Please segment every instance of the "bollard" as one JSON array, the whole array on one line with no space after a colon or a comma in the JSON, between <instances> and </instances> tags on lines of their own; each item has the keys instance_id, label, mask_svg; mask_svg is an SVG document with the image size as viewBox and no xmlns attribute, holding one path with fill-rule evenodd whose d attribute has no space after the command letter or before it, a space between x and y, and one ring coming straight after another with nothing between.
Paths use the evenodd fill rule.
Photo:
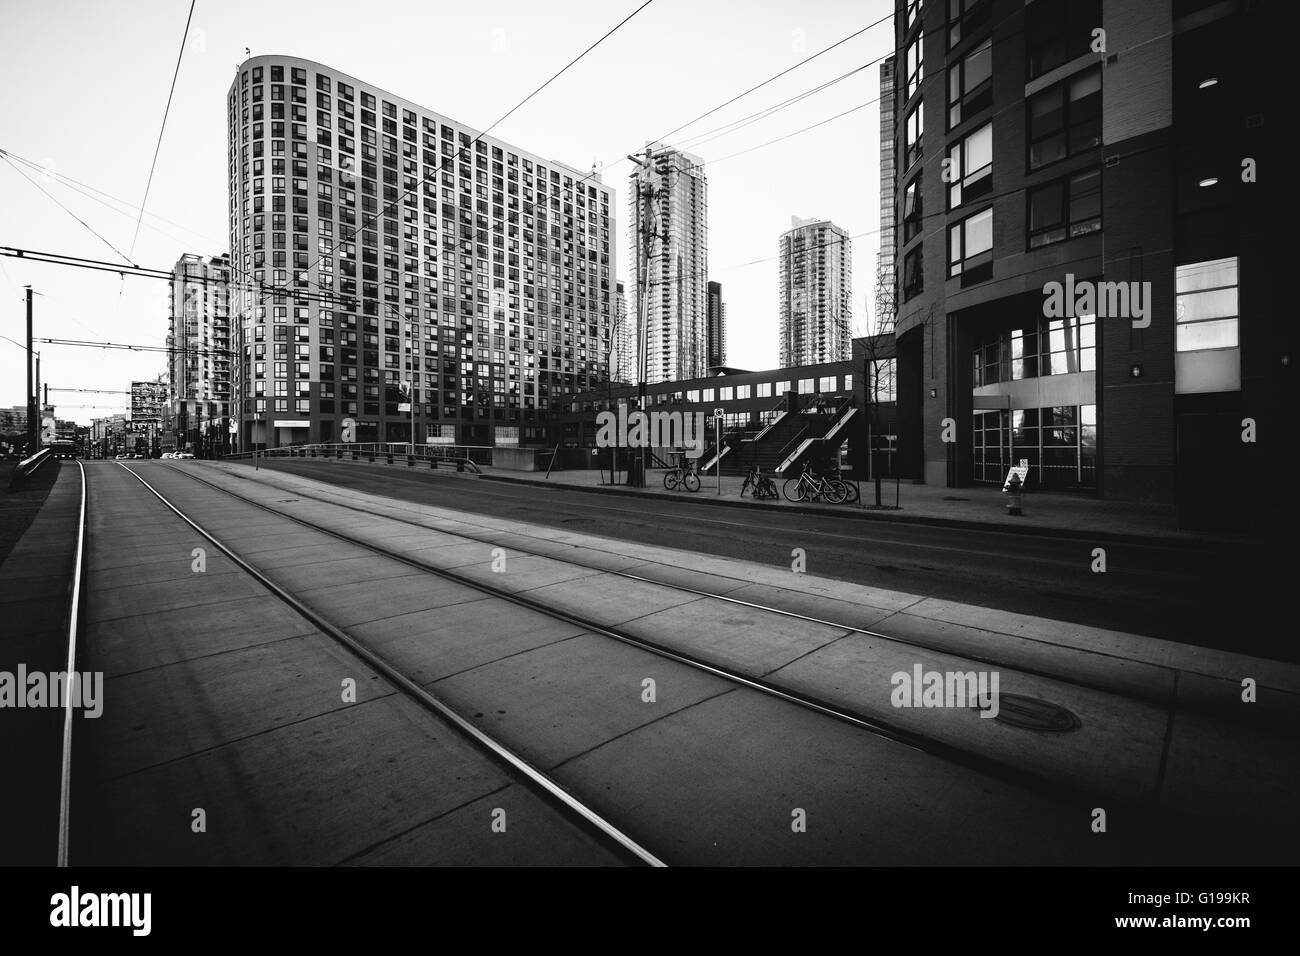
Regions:
<instances>
[{"instance_id":1,"label":"bollard","mask_svg":"<svg viewBox=\"0 0 1300 956\"><path fill-rule=\"evenodd\" d=\"M437 463L437 459L433 457L429 457L429 465L431 470L436 470Z\"/></svg>"},{"instance_id":2,"label":"bollard","mask_svg":"<svg viewBox=\"0 0 1300 956\"><path fill-rule=\"evenodd\" d=\"M375 459L375 454L372 450L368 454L368 459L370 463L373 463Z\"/></svg>"},{"instance_id":3,"label":"bollard","mask_svg":"<svg viewBox=\"0 0 1300 956\"><path fill-rule=\"evenodd\" d=\"M464 459L457 459L457 472L464 472Z\"/></svg>"},{"instance_id":4,"label":"bollard","mask_svg":"<svg viewBox=\"0 0 1300 956\"><path fill-rule=\"evenodd\" d=\"M359 451L354 449L351 453L351 460L355 461L359 460Z\"/></svg>"},{"instance_id":5,"label":"bollard","mask_svg":"<svg viewBox=\"0 0 1300 956\"><path fill-rule=\"evenodd\" d=\"M386 454L387 464L393 464L394 459L392 451Z\"/></svg>"},{"instance_id":6,"label":"bollard","mask_svg":"<svg viewBox=\"0 0 1300 956\"><path fill-rule=\"evenodd\" d=\"M408 455L407 466L412 468L415 464L415 455Z\"/></svg>"},{"instance_id":7,"label":"bollard","mask_svg":"<svg viewBox=\"0 0 1300 956\"><path fill-rule=\"evenodd\" d=\"M337 449L337 457L338 459L342 459L343 455L343 450L344 449L341 448Z\"/></svg>"}]
</instances>

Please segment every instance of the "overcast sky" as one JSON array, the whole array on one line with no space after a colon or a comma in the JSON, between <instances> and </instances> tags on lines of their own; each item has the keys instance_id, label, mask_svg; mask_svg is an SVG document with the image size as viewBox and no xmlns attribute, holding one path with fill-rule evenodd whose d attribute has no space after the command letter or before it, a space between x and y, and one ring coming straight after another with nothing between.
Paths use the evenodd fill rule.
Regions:
<instances>
[{"instance_id":1,"label":"overcast sky","mask_svg":"<svg viewBox=\"0 0 1300 956\"><path fill-rule=\"evenodd\" d=\"M50 176L16 164L104 239L100 239L0 160L0 245L120 262L114 247L141 266L169 269L185 251L207 255L227 251L226 92L244 53L294 55L318 61L474 127L483 129L639 5L639 0L556 0L544 5L518 0L456 5L425 0L317 0L309 4L274 4L259 0L198 0L144 218L133 252L136 212L143 196L189 4L187 0L0 0L6 42L0 64L0 148L121 200L96 202ZM721 281L728 310L728 362L761 370L777 365L777 242L793 216L828 218L859 237L853 247L855 330L865 330L878 244L878 67L874 65L773 115L704 142L701 135L781 102L889 53L893 29L888 21L668 139L708 161L710 278ZM892 11L892 0L744 0L657 0L493 132L507 142L582 169L609 164L600 178L618 192L619 278L627 281L627 153ZM0 336L24 339L23 284L35 287L36 336L163 345L167 323L167 283L0 258ZM40 344L43 379L53 387L120 390L163 371L165 355ZM59 416L80 422L126 409L125 396L50 392ZM24 405L24 352L0 339L0 406ZM734 158L724 158L869 103L812 131Z\"/></svg>"}]
</instances>

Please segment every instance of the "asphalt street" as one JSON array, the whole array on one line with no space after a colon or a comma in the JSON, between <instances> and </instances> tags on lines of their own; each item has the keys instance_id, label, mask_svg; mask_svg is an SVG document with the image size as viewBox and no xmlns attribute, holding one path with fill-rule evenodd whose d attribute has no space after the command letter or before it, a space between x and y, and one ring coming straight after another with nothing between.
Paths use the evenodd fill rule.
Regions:
<instances>
[{"instance_id":1,"label":"asphalt street","mask_svg":"<svg viewBox=\"0 0 1300 956\"><path fill-rule=\"evenodd\" d=\"M804 549L807 573L920 595L1285 660L1300 661L1300 651L1286 631L1272 622L1286 620L1291 556L1268 550L1214 549L1167 543L1136 544L1096 541L1081 537L1045 537L995 531L798 514L786 508L768 513L723 507L684 496L673 502L487 480L378 465L280 459L260 466L409 501L522 520L621 539L789 567L794 549ZM1095 572L1093 550L1105 548L1106 572Z\"/></svg>"}]
</instances>

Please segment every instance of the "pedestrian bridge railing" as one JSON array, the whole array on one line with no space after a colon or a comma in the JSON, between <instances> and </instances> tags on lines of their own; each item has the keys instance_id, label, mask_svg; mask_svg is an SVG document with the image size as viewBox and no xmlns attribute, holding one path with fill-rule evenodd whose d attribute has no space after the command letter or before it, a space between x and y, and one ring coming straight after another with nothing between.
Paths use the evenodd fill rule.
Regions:
<instances>
[{"instance_id":1,"label":"pedestrian bridge railing","mask_svg":"<svg viewBox=\"0 0 1300 956\"><path fill-rule=\"evenodd\" d=\"M411 444L399 442L351 443L306 443L227 455L226 459L316 458L363 460L373 461L379 457L391 464L402 460L409 465L426 464L431 467L456 465L457 469L478 472L481 466L491 466L493 462L493 446Z\"/></svg>"}]
</instances>

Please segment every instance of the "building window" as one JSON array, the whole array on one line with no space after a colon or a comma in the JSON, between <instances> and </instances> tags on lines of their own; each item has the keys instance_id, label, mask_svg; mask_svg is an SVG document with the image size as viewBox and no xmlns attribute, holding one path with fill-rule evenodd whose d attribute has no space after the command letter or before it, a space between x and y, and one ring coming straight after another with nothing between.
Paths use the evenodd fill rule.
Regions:
<instances>
[{"instance_id":1,"label":"building window","mask_svg":"<svg viewBox=\"0 0 1300 956\"><path fill-rule=\"evenodd\" d=\"M924 123L923 108L923 102L918 102L914 108L908 113L905 122L905 168L910 167L922 154L922 143Z\"/></svg>"},{"instance_id":2,"label":"building window","mask_svg":"<svg viewBox=\"0 0 1300 956\"><path fill-rule=\"evenodd\" d=\"M915 248L906 254L903 261L903 298L905 302L923 291L922 262L922 244L918 244Z\"/></svg>"},{"instance_id":3,"label":"building window","mask_svg":"<svg viewBox=\"0 0 1300 956\"><path fill-rule=\"evenodd\" d=\"M799 380L798 389L799 394L812 394L815 389L815 380L811 378Z\"/></svg>"},{"instance_id":4,"label":"building window","mask_svg":"<svg viewBox=\"0 0 1300 956\"><path fill-rule=\"evenodd\" d=\"M1027 9L1027 48L1028 78L1033 79L1088 52L1092 46L1092 31L1101 27L1101 0L1035 0Z\"/></svg>"},{"instance_id":5,"label":"building window","mask_svg":"<svg viewBox=\"0 0 1300 956\"><path fill-rule=\"evenodd\" d=\"M992 278L992 239L993 211L990 207L950 227L949 259L950 277L961 277L963 287Z\"/></svg>"},{"instance_id":6,"label":"building window","mask_svg":"<svg viewBox=\"0 0 1300 956\"><path fill-rule=\"evenodd\" d=\"M978 30L989 23L991 16L992 0L948 0L948 48L953 48L964 38L972 35Z\"/></svg>"},{"instance_id":7,"label":"building window","mask_svg":"<svg viewBox=\"0 0 1300 956\"><path fill-rule=\"evenodd\" d=\"M756 397L761 398L767 398L772 396L772 383L758 383Z\"/></svg>"},{"instance_id":8,"label":"building window","mask_svg":"<svg viewBox=\"0 0 1300 956\"><path fill-rule=\"evenodd\" d=\"M825 376L820 378L818 387L820 392L827 393L836 391L837 379L833 376Z\"/></svg>"},{"instance_id":9,"label":"building window","mask_svg":"<svg viewBox=\"0 0 1300 956\"><path fill-rule=\"evenodd\" d=\"M1187 352L1234 348L1238 346L1238 261L1235 257L1178 266L1176 270L1176 352Z\"/></svg>"},{"instance_id":10,"label":"building window","mask_svg":"<svg viewBox=\"0 0 1300 956\"><path fill-rule=\"evenodd\" d=\"M1100 145L1101 139L1101 67L1094 67L1073 76L1035 95L1028 103L1029 169L1035 169Z\"/></svg>"},{"instance_id":11,"label":"building window","mask_svg":"<svg viewBox=\"0 0 1300 956\"><path fill-rule=\"evenodd\" d=\"M923 8L923 0L909 0L907 7L907 27L910 28L917 20L920 15Z\"/></svg>"},{"instance_id":12,"label":"building window","mask_svg":"<svg viewBox=\"0 0 1300 956\"><path fill-rule=\"evenodd\" d=\"M994 334L976 344L973 350L973 387L979 387L1046 376L1094 371L1096 367L1095 318L1092 314L1058 319L1040 318Z\"/></svg>"},{"instance_id":13,"label":"building window","mask_svg":"<svg viewBox=\"0 0 1300 956\"><path fill-rule=\"evenodd\" d=\"M979 112L990 107L992 103L991 68L991 37L983 42L949 69L948 124L950 129Z\"/></svg>"},{"instance_id":14,"label":"building window","mask_svg":"<svg viewBox=\"0 0 1300 956\"><path fill-rule=\"evenodd\" d=\"M1001 484L1005 479L1007 467L1023 460L1030 464L1030 482L1049 488L1090 488L1096 485L1096 459L1098 431L1095 404L1006 410L977 410L973 415L973 438L974 476L975 481Z\"/></svg>"},{"instance_id":15,"label":"building window","mask_svg":"<svg viewBox=\"0 0 1300 956\"><path fill-rule=\"evenodd\" d=\"M1101 175L1099 169L1091 169L1030 191L1028 199L1028 243L1030 249L1101 230Z\"/></svg>"},{"instance_id":16,"label":"building window","mask_svg":"<svg viewBox=\"0 0 1300 956\"><path fill-rule=\"evenodd\" d=\"M876 359L871 365L871 402L892 402L897 401L898 395L897 383L898 379L897 374L898 370L897 359Z\"/></svg>"},{"instance_id":17,"label":"building window","mask_svg":"<svg viewBox=\"0 0 1300 956\"><path fill-rule=\"evenodd\" d=\"M903 207L903 240L905 244L920 234L923 221L921 179L919 175L905 187Z\"/></svg>"},{"instance_id":18,"label":"building window","mask_svg":"<svg viewBox=\"0 0 1300 956\"><path fill-rule=\"evenodd\" d=\"M949 210L957 207L986 195L992 190L992 125L990 121L951 147L949 157L947 180L950 184L948 190Z\"/></svg>"},{"instance_id":19,"label":"building window","mask_svg":"<svg viewBox=\"0 0 1300 956\"><path fill-rule=\"evenodd\" d=\"M924 33L918 33L914 39L909 43L906 50L907 90L907 97L911 96L919 87L920 82L923 78L923 47Z\"/></svg>"}]
</instances>

